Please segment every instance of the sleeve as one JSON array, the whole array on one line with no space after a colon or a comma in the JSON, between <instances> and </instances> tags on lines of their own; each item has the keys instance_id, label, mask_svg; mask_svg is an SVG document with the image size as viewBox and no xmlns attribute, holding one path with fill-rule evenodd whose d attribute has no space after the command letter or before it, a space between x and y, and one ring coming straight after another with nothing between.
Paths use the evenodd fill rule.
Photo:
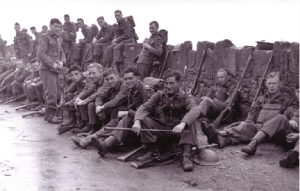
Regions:
<instances>
[{"instance_id":1,"label":"sleeve","mask_svg":"<svg viewBox=\"0 0 300 191\"><path fill-rule=\"evenodd\" d=\"M48 39L46 35L42 35L44 36L41 36L39 40L38 51L38 56L41 62L46 65L50 68L53 68L54 62L49 58L47 54L48 50Z\"/></svg>"},{"instance_id":2,"label":"sleeve","mask_svg":"<svg viewBox=\"0 0 300 191\"><path fill-rule=\"evenodd\" d=\"M288 121L289 120L293 117L294 114L293 111L293 107L288 107L286 111L285 111L283 115L287 117Z\"/></svg>"},{"instance_id":3,"label":"sleeve","mask_svg":"<svg viewBox=\"0 0 300 191\"><path fill-rule=\"evenodd\" d=\"M28 49L29 53L32 53L33 51L33 42L28 34L26 35L25 36L26 40L28 44Z\"/></svg>"},{"instance_id":4,"label":"sleeve","mask_svg":"<svg viewBox=\"0 0 300 191\"><path fill-rule=\"evenodd\" d=\"M84 37L86 37L79 42L83 44L90 43L91 43L93 39L93 31L90 29L86 29L86 32L84 36Z\"/></svg>"},{"instance_id":5,"label":"sleeve","mask_svg":"<svg viewBox=\"0 0 300 191\"><path fill-rule=\"evenodd\" d=\"M34 78L32 81L35 83L39 82L40 80L41 82L41 77L36 77L38 78Z\"/></svg>"},{"instance_id":6,"label":"sleeve","mask_svg":"<svg viewBox=\"0 0 300 191\"><path fill-rule=\"evenodd\" d=\"M198 107L192 95L189 95L188 98L185 99L185 107L188 112L185 115L181 121L181 122L185 122L188 126L191 126L194 122L200 115L200 109L201 109L198 104Z\"/></svg>"},{"instance_id":7,"label":"sleeve","mask_svg":"<svg viewBox=\"0 0 300 191\"><path fill-rule=\"evenodd\" d=\"M92 86L86 91L84 91L80 93L78 97L83 100L90 96L94 91L94 86Z\"/></svg>"},{"instance_id":8,"label":"sleeve","mask_svg":"<svg viewBox=\"0 0 300 191\"><path fill-rule=\"evenodd\" d=\"M255 123L259 113L261 109L261 106L263 102L264 98L263 96L260 96L255 103L254 107L252 108L250 108L247 118L245 121L246 122L251 123Z\"/></svg>"},{"instance_id":9,"label":"sleeve","mask_svg":"<svg viewBox=\"0 0 300 191\"><path fill-rule=\"evenodd\" d=\"M103 29L101 28L99 32L99 33L94 37L98 40L103 37L103 31L102 33Z\"/></svg>"},{"instance_id":10,"label":"sleeve","mask_svg":"<svg viewBox=\"0 0 300 191\"><path fill-rule=\"evenodd\" d=\"M107 102L102 106L104 106L104 110L111 109L109 108L114 108L118 106L127 101L128 97L129 88L128 87L125 83L123 83L120 88L120 90L116 96L117 97L115 97L111 100Z\"/></svg>"},{"instance_id":11,"label":"sleeve","mask_svg":"<svg viewBox=\"0 0 300 191\"><path fill-rule=\"evenodd\" d=\"M16 36L14 39L14 51L17 53L19 51L19 47L17 41L16 40Z\"/></svg>"},{"instance_id":12,"label":"sleeve","mask_svg":"<svg viewBox=\"0 0 300 191\"><path fill-rule=\"evenodd\" d=\"M150 53L151 53L158 56L162 55L163 51L163 41L161 37L157 38L156 38L154 42L154 46L153 46L149 49Z\"/></svg>"},{"instance_id":13,"label":"sleeve","mask_svg":"<svg viewBox=\"0 0 300 191\"><path fill-rule=\"evenodd\" d=\"M66 57L64 52L61 46L59 47L60 49L60 61L62 61L65 65L66 63Z\"/></svg>"},{"instance_id":14,"label":"sleeve","mask_svg":"<svg viewBox=\"0 0 300 191\"><path fill-rule=\"evenodd\" d=\"M31 74L28 70L24 70L24 71L19 77L15 79L17 81L15 82L22 83L23 83L26 78Z\"/></svg>"},{"instance_id":15,"label":"sleeve","mask_svg":"<svg viewBox=\"0 0 300 191\"><path fill-rule=\"evenodd\" d=\"M98 41L100 43L107 43L113 34L114 29L113 28L112 26L107 26L107 29L105 34L103 38Z\"/></svg>"},{"instance_id":16,"label":"sleeve","mask_svg":"<svg viewBox=\"0 0 300 191\"><path fill-rule=\"evenodd\" d=\"M106 89L108 89L107 85L105 85L101 86L101 87L97 89L97 91L93 93L88 97L84 100L85 104L95 101L96 101L96 100L99 95L100 97L102 93L105 92ZM97 104L96 106L98 106Z\"/></svg>"},{"instance_id":17,"label":"sleeve","mask_svg":"<svg viewBox=\"0 0 300 191\"><path fill-rule=\"evenodd\" d=\"M120 43L122 41L130 38L131 27L132 27L130 23L127 21L126 21L124 25L124 31L123 35L119 36L116 40L117 43Z\"/></svg>"},{"instance_id":18,"label":"sleeve","mask_svg":"<svg viewBox=\"0 0 300 191\"><path fill-rule=\"evenodd\" d=\"M75 93L77 90L77 83L73 83L75 82L71 83L70 85L65 92L66 94L69 93Z\"/></svg>"},{"instance_id":19,"label":"sleeve","mask_svg":"<svg viewBox=\"0 0 300 191\"><path fill-rule=\"evenodd\" d=\"M139 107L135 114L134 121L137 120L143 121L145 117L149 116L150 114L153 110L155 106L159 104L160 98L160 94L159 92L155 94L148 100L148 101Z\"/></svg>"}]
</instances>

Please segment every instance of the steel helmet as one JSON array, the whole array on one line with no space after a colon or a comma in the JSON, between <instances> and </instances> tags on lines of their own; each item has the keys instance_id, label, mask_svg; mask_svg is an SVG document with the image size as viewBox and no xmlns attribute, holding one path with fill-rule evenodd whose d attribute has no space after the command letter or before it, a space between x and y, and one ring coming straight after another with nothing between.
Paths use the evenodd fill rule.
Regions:
<instances>
[{"instance_id":1,"label":"steel helmet","mask_svg":"<svg viewBox=\"0 0 300 191\"><path fill-rule=\"evenodd\" d=\"M221 160L219 156L218 157L217 153L211 150L207 149L204 150L199 153L198 158L196 158L195 157L194 162L200 165L206 166L210 166L219 165L221 164Z\"/></svg>"}]
</instances>

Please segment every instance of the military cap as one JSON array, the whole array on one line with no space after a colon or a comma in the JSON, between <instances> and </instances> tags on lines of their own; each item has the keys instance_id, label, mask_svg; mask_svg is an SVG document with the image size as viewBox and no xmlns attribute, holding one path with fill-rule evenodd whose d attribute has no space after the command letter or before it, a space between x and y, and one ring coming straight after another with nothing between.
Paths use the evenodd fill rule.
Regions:
<instances>
[{"instance_id":1,"label":"military cap","mask_svg":"<svg viewBox=\"0 0 300 191\"><path fill-rule=\"evenodd\" d=\"M43 25L42 28L49 28L45 25Z\"/></svg>"},{"instance_id":2,"label":"military cap","mask_svg":"<svg viewBox=\"0 0 300 191\"><path fill-rule=\"evenodd\" d=\"M26 28L22 28L21 31L27 31L27 29Z\"/></svg>"},{"instance_id":3,"label":"military cap","mask_svg":"<svg viewBox=\"0 0 300 191\"><path fill-rule=\"evenodd\" d=\"M159 82L163 82L164 80L157 78L149 77L145 77L143 81L145 85L148 85L153 86L159 83Z\"/></svg>"},{"instance_id":4,"label":"military cap","mask_svg":"<svg viewBox=\"0 0 300 191\"><path fill-rule=\"evenodd\" d=\"M17 22L16 21L15 25L19 25L19 26L21 25Z\"/></svg>"}]
</instances>

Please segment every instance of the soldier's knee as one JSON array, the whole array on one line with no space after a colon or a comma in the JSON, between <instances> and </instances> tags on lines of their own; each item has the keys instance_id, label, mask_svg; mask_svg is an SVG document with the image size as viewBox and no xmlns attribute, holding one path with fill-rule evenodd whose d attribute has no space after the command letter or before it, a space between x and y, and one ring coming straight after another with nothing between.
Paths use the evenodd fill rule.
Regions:
<instances>
[{"instance_id":1,"label":"soldier's knee","mask_svg":"<svg viewBox=\"0 0 300 191\"><path fill-rule=\"evenodd\" d=\"M279 114L274 117L279 121L283 121L288 120L287 117L281 114Z\"/></svg>"}]
</instances>

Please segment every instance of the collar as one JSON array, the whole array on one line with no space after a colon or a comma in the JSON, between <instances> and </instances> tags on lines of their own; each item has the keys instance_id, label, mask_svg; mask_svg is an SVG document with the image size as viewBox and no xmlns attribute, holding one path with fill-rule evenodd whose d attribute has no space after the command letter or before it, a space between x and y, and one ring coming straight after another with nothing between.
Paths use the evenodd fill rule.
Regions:
<instances>
[{"instance_id":1,"label":"collar","mask_svg":"<svg viewBox=\"0 0 300 191\"><path fill-rule=\"evenodd\" d=\"M154 37L158 35L158 32L156 32L152 34L151 37Z\"/></svg>"},{"instance_id":2,"label":"collar","mask_svg":"<svg viewBox=\"0 0 300 191\"><path fill-rule=\"evenodd\" d=\"M273 99L277 97L281 97L281 91L278 91L276 94L272 95L268 92L267 91L266 97L269 99Z\"/></svg>"},{"instance_id":3,"label":"collar","mask_svg":"<svg viewBox=\"0 0 300 191\"><path fill-rule=\"evenodd\" d=\"M118 22L119 24L123 23L125 20L125 18L123 18L119 21Z\"/></svg>"},{"instance_id":4,"label":"collar","mask_svg":"<svg viewBox=\"0 0 300 191\"><path fill-rule=\"evenodd\" d=\"M84 24L81 30L84 30L88 27L86 26L88 25Z\"/></svg>"},{"instance_id":5,"label":"collar","mask_svg":"<svg viewBox=\"0 0 300 191\"><path fill-rule=\"evenodd\" d=\"M129 94L136 94L141 91L142 88L143 90L144 86L143 82L139 80L137 86L136 87L129 90Z\"/></svg>"},{"instance_id":6,"label":"collar","mask_svg":"<svg viewBox=\"0 0 300 191\"><path fill-rule=\"evenodd\" d=\"M49 34L49 35L54 37L57 38L59 36L57 35L50 30L48 30L47 34Z\"/></svg>"},{"instance_id":7,"label":"collar","mask_svg":"<svg viewBox=\"0 0 300 191\"><path fill-rule=\"evenodd\" d=\"M170 98L166 92L165 91L164 89L163 93L163 97L164 95L167 99L168 98L172 99L176 97L178 99L179 99L184 96L185 93L184 92L180 87L178 91L178 92Z\"/></svg>"},{"instance_id":8,"label":"collar","mask_svg":"<svg viewBox=\"0 0 300 191\"><path fill-rule=\"evenodd\" d=\"M116 91L118 91L119 90L121 85L122 85L122 82L120 80L122 79L119 78L116 84L112 89Z\"/></svg>"},{"instance_id":9,"label":"collar","mask_svg":"<svg viewBox=\"0 0 300 191\"><path fill-rule=\"evenodd\" d=\"M227 88L231 86L232 84L232 80L230 79L223 85L222 86L219 82L218 85L224 88Z\"/></svg>"},{"instance_id":10,"label":"collar","mask_svg":"<svg viewBox=\"0 0 300 191\"><path fill-rule=\"evenodd\" d=\"M103 28L105 28L109 25L105 22L103 26Z\"/></svg>"}]
</instances>

